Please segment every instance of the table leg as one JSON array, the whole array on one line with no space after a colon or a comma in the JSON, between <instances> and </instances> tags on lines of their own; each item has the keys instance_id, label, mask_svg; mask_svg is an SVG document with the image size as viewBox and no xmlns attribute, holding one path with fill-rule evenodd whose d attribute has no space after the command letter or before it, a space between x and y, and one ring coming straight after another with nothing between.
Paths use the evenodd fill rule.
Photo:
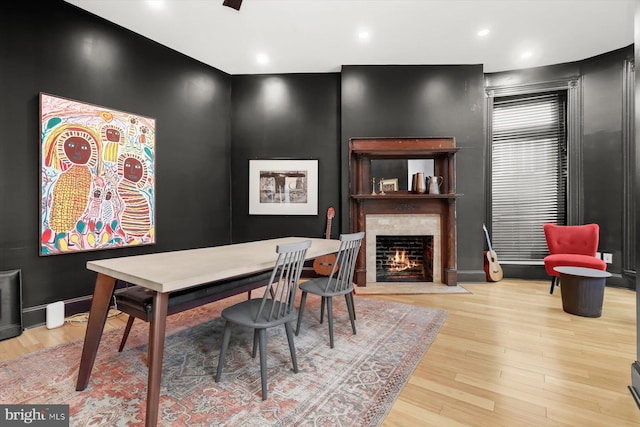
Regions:
<instances>
[{"instance_id":1,"label":"table leg","mask_svg":"<svg viewBox=\"0 0 640 427\"><path fill-rule=\"evenodd\" d=\"M161 381L162 367L166 326L166 321L169 293L156 292L154 295L153 310L153 315L149 330L149 365L148 378L147 405L145 421L145 425L148 427L156 426L159 412L159 400Z\"/></svg>"},{"instance_id":2,"label":"table leg","mask_svg":"<svg viewBox=\"0 0 640 427\"><path fill-rule=\"evenodd\" d=\"M96 356L109 309L110 303L115 287L115 278L99 273L97 277L88 320L80 363L76 388L77 392L83 390L87 387Z\"/></svg>"}]
</instances>

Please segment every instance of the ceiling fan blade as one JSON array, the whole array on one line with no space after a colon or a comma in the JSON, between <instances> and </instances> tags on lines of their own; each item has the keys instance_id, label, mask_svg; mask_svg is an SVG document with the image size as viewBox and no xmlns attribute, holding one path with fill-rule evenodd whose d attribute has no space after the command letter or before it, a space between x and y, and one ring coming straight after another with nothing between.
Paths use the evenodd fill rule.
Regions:
<instances>
[{"instance_id":1,"label":"ceiling fan blade","mask_svg":"<svg viewBox=\"0 0 640 427\"><path fill-rule=\"evenodd\" d=\"M227 6L239 11L240 8L242 3L242 0L224 0L223 3L224 6Z\"/></svg>"}]
</instances>

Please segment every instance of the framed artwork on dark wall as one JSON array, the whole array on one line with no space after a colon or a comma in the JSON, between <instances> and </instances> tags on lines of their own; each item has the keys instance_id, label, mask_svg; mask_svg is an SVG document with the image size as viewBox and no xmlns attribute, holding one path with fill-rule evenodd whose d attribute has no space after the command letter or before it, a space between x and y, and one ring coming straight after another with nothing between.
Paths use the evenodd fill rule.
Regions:
<instances>
[{"instance_id":1,"label":"framed artwork on dark wall","mask_svg":"<svg viewBox=\"0 0 640 427\"><path fill-rule=\"evenodd\" d=\"M249 160L249 215L317 215L318 203L318 160Z\"/></svg>"},{"instance_id":2,"label":"framed artwork on dark wall","mask_svg":"<svg viewBox=\"0 0 640 427\"><path fill-rule=\"evenodd\" d=\"M156 130L155 119L43 93L40 97L40 256L154 244L156 240L155 229L155 164Z\"/></svg>"}]
</instances>

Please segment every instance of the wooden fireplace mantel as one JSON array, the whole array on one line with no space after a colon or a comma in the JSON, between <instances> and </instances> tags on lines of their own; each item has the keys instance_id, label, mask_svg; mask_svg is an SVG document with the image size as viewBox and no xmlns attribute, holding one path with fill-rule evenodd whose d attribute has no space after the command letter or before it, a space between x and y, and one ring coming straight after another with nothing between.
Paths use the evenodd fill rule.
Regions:
<instances>
[{"instance_id":1,"label":"wooden fireplace mantel","mask_svg":"<svg viewBox=\"0 0 640 427\"><path fill-rule=\"evenodd\" d=\"M456 199L461 195L456 193L455 170L455 154L458 150L455 145L455 139L451 137L439 137L437 138L351 138L350 143L350 220L351 232L366 231L366 216L372 214L437 214L440 218L442 265L441 278L446 285L453 286L457 285L456 213ZM443 183L441 187L441 194L417 194L407 191L387 192L383 195L379 194L371 195L371 159L434 159L434 175L443 177ZM364 241L357 260L354 280L358 286L366 286L366 245Z\"/></svg>"}]
</instances>

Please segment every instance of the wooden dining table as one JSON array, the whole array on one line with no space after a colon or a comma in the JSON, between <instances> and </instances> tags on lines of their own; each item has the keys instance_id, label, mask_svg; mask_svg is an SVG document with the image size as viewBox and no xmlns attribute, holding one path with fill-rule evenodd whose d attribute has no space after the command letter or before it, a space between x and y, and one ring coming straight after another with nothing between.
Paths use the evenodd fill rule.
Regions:
<instances>
[{"instance_id":1,"label":"wooden dining table","mask_svg":"<svg viewBox=\"0 0 640 427\"><path fill-rule=\"evenodd\" d=\"M149 348L148 381L145 426L157 426L168 300L171 292L201 285L259 273L271 270L277 259L276 246L310 239L313 243L307 252L307 260L338 252L340 240L299 237L286 237L280 238L219 246L106 259L87 262L86 268L98 273L91 305L79 368L76 390L81 391L87 387L93 367L117 280L118 279L155 291L153 298L153 314L149 329Z\"/></svg>"}]
</instances>

